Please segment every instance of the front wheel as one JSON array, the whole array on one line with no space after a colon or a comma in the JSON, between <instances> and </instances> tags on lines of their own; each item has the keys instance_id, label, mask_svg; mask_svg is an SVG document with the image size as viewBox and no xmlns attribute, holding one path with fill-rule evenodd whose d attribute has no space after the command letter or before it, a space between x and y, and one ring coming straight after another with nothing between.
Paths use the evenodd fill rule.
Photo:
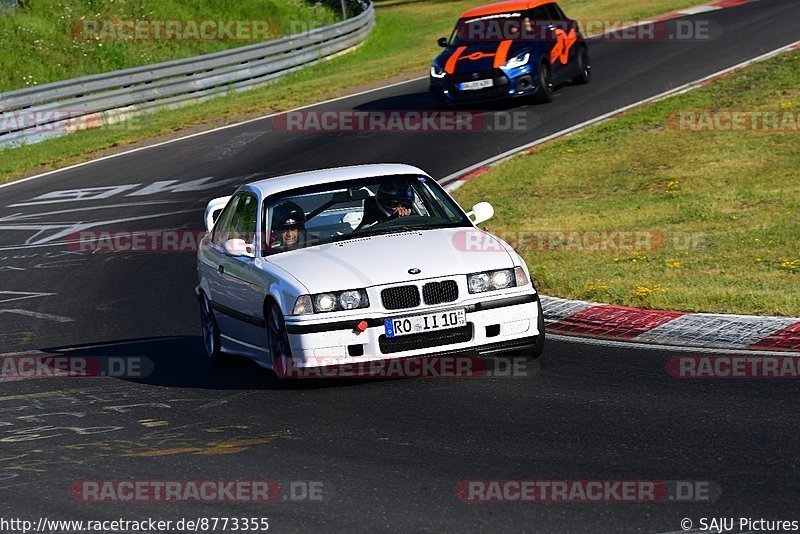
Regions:
<instances>
[{"instance_id":1,"label":"front wheel","mask_svg":"<svg viewBox=\"0 0 800 534\"><path fill-rule=\"evenodd\" d=\"M543 353L545 342L545 323L540 300L537 300L538 316L537 324L538 334L535 339L534 345L521 351L521 355L530 360L538 359Z\"/></svg>"},{"instance_id":2,"label":"front wheel","mask_svg":"<svg viewBox=\"0 0 800 534\"><path fill-rule=\"evenodd\" d=\"M271 301L266 308L266 321L268 344L272 358L273 367L273 371L279 380L284 381L290 377L292 370L291 352L287 335L282 311L275 301Z\"/></svg>"},{"instance_id":3,"label":"front wheel","mask_svg":"<svg viewBox=\"0 0 800 534\"><path fill-rule=\"evenodd\" d=\"M552 71L550 65L546 63L541 63L539 70L539 74L538 87L536 91L533 95L533 101L541 103L550 103L553 99L553 92Z\"/></svg>"},{"instance_id":4,"label":"front wheel","mask_svg":"<svg viewBox=\"0 0 800 534\"><path fill-rule=\"evenodd\" d=\"M589 83L591 78L591 65L589 59L587 47L583 46L581 49L578 56L578 75L572 79L573 83L580 85Z\"/></svg>"},{"instance_id":5,"label":"front wheel","mask_svg":"<svg viewBox=\"0 0 800 534\"><path fill-rule=\"evenodd\" d=\"M207 360L212 363L216 363L220 361L222 357L220 342L220 332L208 299L205 293L201 293L200 302L200 308L201 326L205 351Z\"/></svg>"},{"instance_id":6,"label":"front wheel","mask_svg":"<svg viewBox=\"0 0 800 534\"><path fill-rule=\"evenodd\" d=\"M445 109L449 107L447 100L441 90L437 90L431 89L429 92L431 96L433 103L433 109Z\"/></svg>"}]
</instances>

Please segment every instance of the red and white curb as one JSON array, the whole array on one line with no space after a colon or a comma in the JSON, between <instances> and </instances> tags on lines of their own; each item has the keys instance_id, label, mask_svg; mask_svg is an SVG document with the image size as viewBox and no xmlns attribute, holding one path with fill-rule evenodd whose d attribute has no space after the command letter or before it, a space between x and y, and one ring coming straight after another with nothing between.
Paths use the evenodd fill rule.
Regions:
<instances>
[{"instance_id":1,"label":"red and white curb","mask_svg":"<svg viewBox=\"0 0 800 534\"><path fill-rule=\"evenodd\" d=\"M800 318L680 312L644 309L541 296L548 333L582 336L663 345L674 345L686 347L763 350L768 351L800 351Z\"/></svg>"}]
</instances>

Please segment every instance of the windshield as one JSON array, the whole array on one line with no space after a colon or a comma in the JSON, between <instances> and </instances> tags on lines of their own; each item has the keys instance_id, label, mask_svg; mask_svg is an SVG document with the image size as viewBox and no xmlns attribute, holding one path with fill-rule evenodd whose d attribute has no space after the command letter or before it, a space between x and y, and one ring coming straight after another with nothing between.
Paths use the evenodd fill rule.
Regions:
<instances>
[{"instance_id":1,"label":"windshield","mask_svg":"<svg viewBox=\"0 0 800 534\"><path fill-rule=\"evenodd\" d=\"M537 24L529 17L518 12L514 13L504 13L468 19L460 19L457 23L450 38L450 44L456 46L480 42L496 42L506 40L515 40L532 38Z\"/></svg>"},{"instance_id":2,"label":"windshield","mask_svg":"<svg viewBox=\"0 0 800 534\"><path fill-rule=\"evenodd\" d=\"M262 246L264 256L349 239L407 231L454 227L472 226L468 218L432 178L415 175L397 175L397 176L369 178L302 188L285 192L266 199L264 205L264 220L267 226L262 233L266 238Z\"/></svg>"},{"instance_id":3,"label":"windshield","mask_svg":"<svg viewBox=\"0 0 800 534\"><path fill-rule=\"evenodd\" d=\"M483 42L498 42L508 40L538 41L547 40L550 35L549 27L563 24L558 13L548 13L548 9L544 5L527 11L500 13L470 18L463 18L458 21L450 38L450 46L457 46Z\"/></svg>"}]
</instances>

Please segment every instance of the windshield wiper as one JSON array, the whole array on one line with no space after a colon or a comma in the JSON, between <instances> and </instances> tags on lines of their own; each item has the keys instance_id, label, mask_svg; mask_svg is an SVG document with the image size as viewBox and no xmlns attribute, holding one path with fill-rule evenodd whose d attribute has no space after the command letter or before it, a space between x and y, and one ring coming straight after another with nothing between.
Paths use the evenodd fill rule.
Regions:
<instances>
[{"instance_id":1,"label":"windshield wiper","mask_svg":"<svg viewBox=\"0 0 800 534\"><path fill-rule=\"evenodd\" d=\"M431 229L436 228L436 227L410 225L401 225L399 226L394 226L387 228L371 230L367 229L366 231L357 233L357 237L375 235L382 235L406 232Z\"/></svg>"}]
</instances>

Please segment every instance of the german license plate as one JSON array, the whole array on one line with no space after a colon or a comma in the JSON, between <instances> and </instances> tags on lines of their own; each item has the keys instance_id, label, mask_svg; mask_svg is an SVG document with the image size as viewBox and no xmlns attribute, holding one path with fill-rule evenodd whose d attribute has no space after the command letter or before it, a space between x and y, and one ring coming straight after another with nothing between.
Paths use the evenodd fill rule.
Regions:
<instances>
[{"instance_id":1,"label":"german license plate","mask_svg":"<svg viewBox=\"0 0 800 534\"><path fill-rule=\"evenodd\" d=\"M466 317L464 309L458 309L400 318L390 318L385 320L385 336L389 338L412 334L458 327L466 325Z\"/></svg>"},{"instance_id":2,"label":"german license plate","mask_svg":"<svg viewBox=\"0 0 800 534\"><path fill-rule=\"evenodd\" d=\"M458 88L463 91L468 90L477 90L493 86L493 79L485 79L481 80L471 81L460 83Z\"/></svg>"}]
</instances>

